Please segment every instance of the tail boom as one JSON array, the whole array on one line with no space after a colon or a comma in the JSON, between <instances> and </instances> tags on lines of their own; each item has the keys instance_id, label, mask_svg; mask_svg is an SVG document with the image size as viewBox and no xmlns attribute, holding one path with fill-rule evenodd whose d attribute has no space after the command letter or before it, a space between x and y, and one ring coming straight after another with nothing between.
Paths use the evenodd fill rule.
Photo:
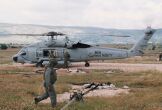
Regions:
<instances>
[{"instance_id":1,"label":"tail boom","mask_svg":"<svg viewBox=\"0 0 162 110\"><path fill-rule=\"evenodd\" d=\"M150 27L146 27L148 28L146 29L144 37L143 37L133 46L134 47L130 49L128 53L129 56L140 56L144 54L143 50L145 50L148 44L148 42L151 38L155 32L155 30Z\"/></svg>"}]
</instances>

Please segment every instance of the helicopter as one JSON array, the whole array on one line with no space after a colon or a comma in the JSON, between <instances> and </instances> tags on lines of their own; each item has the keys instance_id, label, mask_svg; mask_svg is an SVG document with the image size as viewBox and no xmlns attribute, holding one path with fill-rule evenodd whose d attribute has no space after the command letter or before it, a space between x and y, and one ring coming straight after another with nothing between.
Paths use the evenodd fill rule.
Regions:
<instances>
[{"instance_id":1,"label":"helicopter","mask_svg":"<svg viewBox=\"0 0 162 110\"><path fill-rule=\"evenodd\" d=\"M25 46L16 54L12 57L14 62L23 64L25 63L36 64L36 66L43 66L43 64L48 63L49 59L49 52L52 51L55 55L59 65L64 65L65 58L64 54L67 53L69 54L68 64L70 64L72 62L85 62L85 67L89 67L90 65L89 61L98 60L103 60L122 59L127 58L135 56L140 56L144 54L143 50L147 47L147 44L155 32L157 30L150 28L152 27L147 27L144 33L146 34L130 49L131 50L112 48L108 48L104 47L94 46L87 44L79 42L74 42L70 40L67 36L65 37L64 41L61 41L57 40L57 37L60 36L65 36L65 34L64 33L56 32L50 32L42 34L9 34L12 35L17 35L24 36L22 35L33 36L49 36L50 38L50 40L29 45ZM109 35L112 36L114 35ZM127 37L129 36L124 36Z\"/></svg>"}]
</instances>

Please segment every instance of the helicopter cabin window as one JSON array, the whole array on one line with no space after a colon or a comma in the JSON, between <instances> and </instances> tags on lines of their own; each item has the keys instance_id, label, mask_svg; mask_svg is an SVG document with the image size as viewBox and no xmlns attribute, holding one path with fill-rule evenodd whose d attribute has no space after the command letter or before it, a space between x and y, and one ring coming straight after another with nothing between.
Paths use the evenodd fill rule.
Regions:
<instances>
[{"instance_id":1,"label":"helicopter cabin window","mask_svg":"<svg viewBox=\"0 0 162 110\"><path fill-rule=\"evenodd\" d=\"M52 51L54 56L58 56L58 51L56 50L43 50L43 57L48 57L49 55L49 51Z\"/></svg>"},{"instance_id":2,"label":"helicopter cabin window","mask_svg":"<svg viewBox=\"0 0 162 110\"><path fill-rule=\"evenodd\" d=\"M46 57L50 56L49 55L49 51L48 50L44 50L43 52L43 56Z\"/></svg>"}]
</instances>

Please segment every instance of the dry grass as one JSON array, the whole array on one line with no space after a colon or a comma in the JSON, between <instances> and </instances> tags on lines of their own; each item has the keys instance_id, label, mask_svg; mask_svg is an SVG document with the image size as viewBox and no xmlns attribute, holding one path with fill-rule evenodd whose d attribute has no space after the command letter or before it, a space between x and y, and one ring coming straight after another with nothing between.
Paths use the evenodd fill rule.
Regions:
<instances>
[{"instance_id":1,"label":"dry grass","mask_svg":"<svg viewBox=\"0 0 162 110\"><path fill-rule=\"evenodd\" d=\"M0 64L10 64L14 61L12 61L12 56L18 52L20 50L16 48L14 49L0 50Z\"/></svg>"},{"instance_id":2,"label":"dry grass","mask_svg":"<svg viewBox=\"0 0 162 110\"><path fill-rule=\"evenodd\" d=\"M124 110L153 110L162 109L162 73L160 72L155 71L151 71L135 73L121 73L107 74L101 71L96 71L98 72L93 72L88 74L74 75L60 75L58 76L58 80L56 84L56 87L57 93L62 93L69 90L70 88L69 84L80 84L94 81L95 82L107 82L109 81L115 84L117 85L115 86L121 87L125 85L128 85L131 89L130 94L128 95L122 95L114 97L107 98L103 98L97 97L85 99L85 103L76 103L69 107L69 110ZM22 74L0 74L0 109L7 110L53 110L51 109L49 104L40 104L36 107L33 103L32 105L33 97L34 97L43 92L42 81L42 75L33 75L25 76ZM64 104L60 103L57 108L59 110L63 105Z\"/></svg>"},{"instance_id":3,"label":"dry grass","mask_svg":"<svg viewBox=\"0 0 162 110\"><path fill-rule=\"evenodd\" d=\"M133 74L128 73L124 73L109 75L109 77L106 75L103 81L107 78L108 78L107 81L110 81L114 83L119 86L127 85L132 88L129 95L122 95L114 97L107 98L103 98L97 97L86 99L86 103L77 103L72 105L68 110L85 110L83 109L90 110L161 110L162 108L162 73L155 71L147 71L149 72L135 73L131 73ZM101 74L101 75L105 76L102 74Z\"/></svg>"},{"instance_id":4,"label":"dry grass","mask_svg":"<svg viewBox=\"0 0 162 110\"><path fill-rule=\"evenodd\" d=\"M0 74L16 74L25 73L32 72L36 69L33 67L18 67L14 66L16 67L12 66L11 67L9 66L4 66L6 67L1 67L0 70Z\"/></svg>"}]
</instances>

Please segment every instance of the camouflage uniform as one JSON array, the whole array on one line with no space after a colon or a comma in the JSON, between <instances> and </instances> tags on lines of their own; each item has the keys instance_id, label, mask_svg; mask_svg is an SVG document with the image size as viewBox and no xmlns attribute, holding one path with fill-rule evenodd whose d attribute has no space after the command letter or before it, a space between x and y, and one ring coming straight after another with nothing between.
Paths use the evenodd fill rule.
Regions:
<instances>
[{"instance_id":1,"label":"camouflage uniform","mask_svg":"<svg viewBox=\"0 0 162 110\"><path fill-rule=\"evenodd\" d=\"M56 98L56 94L53 84L56 82L57 78L56 69L53 69L53 66L54 68L57 64L57 61L55 57L51 55L49 55L49 63L45 69L44 76L44 83L45 93L41 96L39 96L35 98L35 102L36 104L41 101L48 98L49 96L50 98L52 107L55 107L56 105L56 101L57 103Z\"/></svg>"},{"instance_id":2,"label":"camouflage uniform","mask_svg":"<svg viewBox=\"0 0 162 110\"><path fill-rule=\"evenodd\" d=\"M70 56L68 52L66 51L64 54L64 62L65 68L68 68L68 61L70 60Z\"/></svg>"}]
</instances>

